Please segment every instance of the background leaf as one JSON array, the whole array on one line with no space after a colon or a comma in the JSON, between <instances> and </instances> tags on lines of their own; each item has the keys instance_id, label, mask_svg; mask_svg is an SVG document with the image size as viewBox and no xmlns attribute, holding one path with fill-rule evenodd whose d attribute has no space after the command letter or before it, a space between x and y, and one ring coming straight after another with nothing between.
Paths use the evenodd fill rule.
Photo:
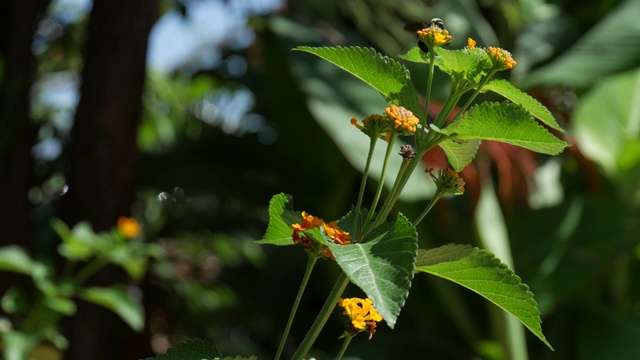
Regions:
<instances>
[{"instance_id":1,"label":"background leaf","mask_svg":"<svg viewBox=\"0 0 640 360\"><path fill-rule=\"evenodd\" d=\"M454 282L479 294L519 319L527 328L550 348L553 349L546 339L542 332L540 314L532 293L527 285L504 264L492 254L487 251L466 245L449 244L444 246L428 250L419 250L418 256L416 260L416 271L426 272Z\"/></svg>"},{"instance_id":2,"label":"background leaf","mask_svg":"<svg viewBox=\"0 0 640 360\"><path fill-rule=\"evenodd\" d=\"M0 249L0 270L15 272L28 275L32 275L35 267L41 264L33 260L20 246L11 245L1 248Z\"/></svg>"},{"instance_id":3,"label":"background leaf","mask_svg":"<svg viewBox=\"0 0 640 360\"><path fill-rule=\"evenodd\" d=\"M531 115L542 121L546 125L563 133L566 131L559 126L550 111L535 99L526 93L520 90L504 79L493 79L482 88L482 92L491 91L496 93L508 99L512 102L521 106L532 114Z\"/></svg>"},{"instance_id":4,"label":"background leaf","mask_svg":"<svg viewBox=\"0 0 640 360\"><path fill-rule=\"evenodd\" d=\"M390 327L394 327L398 315L406 300L413 276L414 263L417 247L417 234L415 229L408 219L399 213L397 219L393 222L381 225L366 236L362 243L342 245L327 243L334 255L338 264L349 277L353 283L359 286L373 302L375 307Z\"/></svg>"},{"instance_id":5,"label":"background leaf","mask_svg":"<svg viewBox=\"0 0 640 360\"><path fill-rule=\"evenodd\" d=\"M457 139L482 139L498 141L522 147L536 152L554 155L558 154L569 144L555 137L535 121L528 112L519 106L508 102L497 103L485 102L474 106L467 112L462 115L458 120L440 131L445 134L451 135L455 133Z\"/></svg>"},{"instance_id":6,"label":"background leaf","mask_svg":"<svg viewBox=\"0 0 640 360\"><path fill-rule=\"evenodd\" d=\"M144 309L141 304L130 297L124 287L116 286L112 287L95 287L79 289L78 296L85 300L102 306L114 312L118 315L133 329L140 332L144 327Z\"/></svg>"},{"instance_id":7,"label":"background leaf","mask_svg":"<svg viewBox=\"0 0 640 360\"><path fill-rule=\"evenodd\" d=\"M293 231L289 225L300 222L302 218L299 213L294 212L292 202L292 196L282 193L273 196L269 204L269 223L265 236L257 243L276 245L280 246L293 245L292 237Z\"/></svg>"},{"instance_id":8,"label":"background leaf","mask_svg":"<svg viewBox=\"0 0 640 360\"><path fill-rule=\"evenodd\" d=\"M388 57L378 53L374 49L357 47L326 47L316 48L301 46L294 49L307 52L325 59L355 76L371 86L383 95L388 102L397 105L401 105L410 110L419 117L422 112L417 100L417 94L411 79L409 71L400 63Z\"/></svg>"},{"instance_id":9,"label":"background leaf","mask_svg":"<svg viewBox=\"0 0 640 360\"><path fill-rule=\"evenodd\" d=\"M175 347L170 348L166 354L157 356L154 358L148 358L145 360L212 360L216 358L221 358L222 356L217 348L208 341L200 339L190 339L176 345Z\"/></svg>"}]
</instances>

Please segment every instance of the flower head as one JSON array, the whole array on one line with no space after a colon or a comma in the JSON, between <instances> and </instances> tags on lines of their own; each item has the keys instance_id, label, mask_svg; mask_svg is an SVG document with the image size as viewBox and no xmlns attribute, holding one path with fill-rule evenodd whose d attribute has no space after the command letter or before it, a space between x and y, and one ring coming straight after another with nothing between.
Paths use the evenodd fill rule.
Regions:
<instances>
[{"instance_id":1,"label":"flower head","mask_svg":"<svg viewBox=\"0 0 640 360\"><path fill-rule=\"evenodd\" d=\"M504 70L513 68L517 63L513 58L510 52L501 48L492 47L488 47L487 50L488 55L495 67L499 70Z\"/></svg>"},{"instance_id":2,"label":"flower head","mask_svg":"<svg viewBox=\"0 0 640 360\"><path fill-rule=\"evenodd\" d=\"M460 195L464 193L464 187L465 183L458 173L453 170L448 168L449 169L442 169L438 171L438 176L434 175L432 169L426 170L430 175L434 181L437 187L436 191L441 193L443 195L449 194Z\"/></svg>"},{"instance_id":3,"label":"flower head","mask_svg":"<svg viewBox=\"0 0 640 360\"><path fill-rule=\"evenodd\" d=\"M386 114L393 124L393 127L397 130L404 133L413 133L416 131L416 127L419 123L419 119L409 110L401 106L392 105L392 106L385 109Z\"/></svg>"},{"instance_id":4,"label":"flower head","mask_svg":"<svg viewBox=\"0 0 640 360\"><path fill-rule=\"evenodd\" d=\"M351 118L351 124L363 132L371 137L381 137L381 134L387 133L391 131L391 125L388 119L384 116L376 114L373 114L362 120L362 125L359 124L356 118Z\"/></svg>"},{"instance_id":5,"label":"flower head","mask_svg":"<svg viewBox=\"0 0 640 360\"><path fill-rule=\"evenodd\" d=\"M341 229L336 222L326 223L320 218L310 215L304 211L302 213L302 222L290 225L293 230L292 238L294 243L300 243L306 252L313 254L318 257L324 258L335 259L332 253L326 245L317 242L304 235L303 231L315 228L322 227L325 233L329 238L333 242L341 245L350 244L351 238L348 232Z\"/></svg>"},{"instance_id":6,"label":"flower head","mask_svg":"<svg viewBox=\"0 0 640 360\"><path fill-rule=\"evenodd\" d=\"M447 44L451 42L452 37L446 29L440 27L436 24L432 24L432 25L426 28L420 30L416 33L420 41L427 45L428 48L432 48L436 46L442 46Z\"/></svg>"},{"instance_id":7,"label":"flower head","mask_svg":"<svg viewBox=\"0 0 640 360\"><path fill-rule=\"evenodd\" d=\"M476 44L476 41L469 37L468 40L468 44L466 48L468 49L472 49L475 48Z\"/></svg>"},{"instance_id":8,"label":"flower head","mask_svg":"<svg viewBox=\"0 0 640 360\"><path fill-rule=\"evenodd\" d=\"M120 232L127 238L132 238L138 236L141 232L141 226L134 218L122 216L118 217L117 226Z\"/></svg>"},{"instance_id":9,"label":"flower head","mask_svg":"<svg viewBox=\"0 0 640 360\"><path fill-rule=\"evenodd\" d=\"M345 299L339 298L337 304L345 309L343 314L348 315L349 319L346 326L345 335L354 336L358 333L366 331L369 335L369 340L373 336L378 322L382 321L384 319L373 306L372 301L368 298L364 299L356 298L349 298Z\"/></svg>"}]
</instances>

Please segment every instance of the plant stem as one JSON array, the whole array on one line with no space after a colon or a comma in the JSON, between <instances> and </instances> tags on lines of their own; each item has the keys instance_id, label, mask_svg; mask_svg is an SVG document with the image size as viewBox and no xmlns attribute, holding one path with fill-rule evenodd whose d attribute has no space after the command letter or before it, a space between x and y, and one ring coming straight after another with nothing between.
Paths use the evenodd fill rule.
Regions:
<instances>
[{"instance_id":1,"label":"plant stem","mask_svg":"<svg viewBox=\"0 0 640 360\"><path fill-rule=\"evenodd\" d=\"M275 360L278 360L280 357L284 348L285 343L299 305L309 279L318 258L314 256L309 256L304 276L299 289L296 297L287 323L281 340L276 355Z\"/></svg>"},{"instance_id":2,"label":"plant stem","mask_svg":"<svg viewBox=\"0 0 640 360\"><path fill-rule=\"evenodd\" d=\"M430 201L428 205L418 218L413 222L414 227L416 227L428 213L435 204L442 196L437 191L436 193Z\"/></svg>"},{"instance_id":3,"label":"plant stem","mask_svg":"<svg viewBox=\"0 0 640 360\"><path fill-rule=\"evenodd\" d=\"M336 360L341 360L348 347L353 336L347 335L343 338L345 338L343 345L339 353L336 357Z\"/></svg>"},{"instance_id":4,"label":"plant stem","mask_svg":"<svg viewBox=\"0 0 640 360\"><path fill-rule=\"evenodd\" d=\"M333 288L327 298L321 310L295 354L293 355L292 360L302 360L306 355L310 349L336 305L338 300L350 280L343 271L338 278Z\"/></svg>"},{"instance_id":5,"label":"plant stem","mask_svg":"<svg viewBox=\"0 0 640 360\"><path fill-rule=\"evenodd\" d=\"M432 51L428 52L430 67L429 65L428 81L426 93L425 105L424 114L424 126L426 130L427 125L428 109L429 105L433 79L435 62L435 56Z\"/></svg>"},{"instance_id":6,"label":"plant stem","mask_svg":"<svg viewBox=\"0 0 640 360\"><path fill-rule=\"evenodd\" d=\"M87 280L94 274L105 266L109 263L107 259L101 258L97 258L89 263L76 274L75 279L75 285L79 286Z\"/></svg>"},{"instance_id":7,"label":"plant stem","mask_svg":"<svg viewBox=\"0 0 640 360\"><path fill-rule=\"evenodd\" d=\"M372 135L370 144L369 151L365 167L362 177L355 213L355 221L353 227L353 232L357 231L359 218L367 180L371 161L372 159L376 144L378 139ZM370 212L375 209L371 209ZM365 222L365 226L366 224L369 222Z\"/></svg>"},{"instance_id":8,"label":"plant stem","mask_svg":"<svg viewBox=\"0 0 640 360\"><path fill-rule=\"evenodd\" d=\"M363 234L366 227L368 227L370 221L376 208L381 195L382 189L384 188L384 184L385 176L389 158L394 145L396 139L398 135L396 133L392 133L388 144L382 168L378 185L376 191L374 199L371 206L364 224L363 231L360 233Z\"/></svg>"}]
</instances>

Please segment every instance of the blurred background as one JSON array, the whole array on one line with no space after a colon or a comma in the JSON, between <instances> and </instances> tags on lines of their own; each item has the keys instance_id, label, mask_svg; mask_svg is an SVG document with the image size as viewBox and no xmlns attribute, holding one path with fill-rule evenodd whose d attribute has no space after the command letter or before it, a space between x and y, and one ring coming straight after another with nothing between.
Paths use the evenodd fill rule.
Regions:
<instances>
[{"instance_id":1,"label":"blurred background","mask_svg":"<svg viewBox=\"0 0 640 360\"><path fill-rule=\"evenodd\" d=\"M225 354L273 358L307 260L299 247L265 247L254 244L265 233L269 198L280 191L293 195L296 208L329 220L341 217L356 200L363 160L361 137L348 121L382 111L386 104L380 95L333 65L289 49L301 45L367 46L395 58L417 44L414 35L403 30L404 24L441 17L454 38L451 48L461 48L471 36L482 46L500 46L511 51L519 65L503 76L547 106L567 132L565 139L574 145L553 159L500 143L484 142L474 163L461 174L467 183L466 195L440 202L419 228L422 249L453 242L489 248L511 266L535 294L541 311L544 331L555 353L529 333L516 356L497 308L468 290L426 275L418 275L394 331L382 325L372 341L356 337L347 353L354 359L513 359L640 359L640 67L640 1L590 0L147 0L3 0L0 9L0 246L18 244L39 260L55 262L59 240L49 224L55 216L71 225L86 219L97 231L112 229L120 215L134 216L143 224L145 240L161 245L167 256L153 263L143 281L133 281L120 272L107 269L91 280L97 284L123 282L142 299L146 316L144 331L135 333L114 314L80 301L77 314L64 320L62 331L69 341L65 359L136 359L154 355L189 337L212 340ZM284 353L289 358L308 329L338 271L334 263L322 262L312 278ZM410 184L398 209L413 219L426 205L432 186L425 179ZM314 356L329 359L338 352L343 319L336 313L317 341ZM437 77L429 111L435 114L449 89L445 76ZM31 286L28 278L0 274L0 289ZM420 92L424 93L427 69L406 63ZM432 150L425 160L425 167L446 166L444 154ZM357 289L349 287L348 294L361 296Z\"/></svg>"}]
</instances>

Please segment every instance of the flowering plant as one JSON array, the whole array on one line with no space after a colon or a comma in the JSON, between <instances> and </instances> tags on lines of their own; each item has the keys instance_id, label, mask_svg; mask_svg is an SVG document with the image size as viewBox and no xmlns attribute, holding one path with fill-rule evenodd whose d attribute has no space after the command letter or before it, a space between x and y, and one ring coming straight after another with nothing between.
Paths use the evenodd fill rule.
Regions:
<instances>
[{"instance_id":1,"label":"flowering plant","mask_svg":"<svg viewBox=\"0 0 640 360\"><path fill-rule=\"evenodd\" d=\"M442 48L453 39L440 20L417 32L419 45L400 57L407 61L425 64L429 70L425 98L429 105L435 67L451 77L451 91L435 119L428 119L426 108L422 109L409 72L402 64L371 49L356 47L298 47L293 50L310 53L336 65L360 79L379 92L389 104L387 108L362 120L350 119L355 128L370 138L370 146L357 200L351 211L336 221L328 222L304 212L294 210L291 195L276 194L269 204L269 225L264 237L259 243L280 246L301 245L308 255L308 263L299 292L294 302L276 358L282 357L284 344L308 280L318 259L328 259L335 262L341 271L321 310L306 336L292 356L296 360L305 358L336 305L340 305L349 318L342 336L346 340L338 358L342 356L351 339L360 332L367 332L370 339L381 320L393 328L408 295L414 274L427 273L452 281L477 293L514 316L537 337L552 349L542 332L540 314L532 293L519 277L491 253L468 245L451 244L431 249L419 249L416 226L441 197L464 193L464 181L457 173L472 161L482 140L500 141L545 154L556 155L569 145L541 125L563 132L549 111L537 101L505 80L492 78L497 72L513 68L517 64L508 51L493 47L477 47L475 41L469 38L467 48L454 50ZM409 178L422 162L428 150L438 146L444 150L451 168L428 171L436 185L436 191L420 216L412 220L400 213L392 215L392 210ZM374 149L381 140L386 144L386 152L374 197L369 207L364 204L364 194ZM399 151L401 166L384 201L380 204L387 167L393 153ZM355 283L366 295L366 299L342 299L341 295L349 282ZM478 95L489 91L505 97L508 101L473 103ZM405 139L410 143L397 147L397 139ZM459 110L452 116L457 105Z\"/></svg>"}]
</instances>

